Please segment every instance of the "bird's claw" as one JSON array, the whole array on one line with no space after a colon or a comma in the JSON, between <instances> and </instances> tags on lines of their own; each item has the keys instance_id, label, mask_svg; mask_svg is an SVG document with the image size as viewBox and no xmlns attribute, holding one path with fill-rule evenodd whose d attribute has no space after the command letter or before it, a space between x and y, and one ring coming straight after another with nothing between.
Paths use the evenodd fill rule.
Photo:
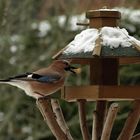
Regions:
<instances>
[{"instance_id":1,"label":"bird's claw","mask_svg":"<svg viewBox=\"0 0 140 140\"><path fill-rule=\"evenodd\" d=\"M38 101L41 100L50 100L52 98L49 96L44 96L40 97L37 99Z\"/></svg>"}]
</instances>

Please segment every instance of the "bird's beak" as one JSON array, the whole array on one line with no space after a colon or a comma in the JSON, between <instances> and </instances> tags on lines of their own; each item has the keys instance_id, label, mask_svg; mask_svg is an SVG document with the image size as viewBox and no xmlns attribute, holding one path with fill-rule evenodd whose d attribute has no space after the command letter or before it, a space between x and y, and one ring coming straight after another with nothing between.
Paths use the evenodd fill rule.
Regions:
<instances>
[{"instance_id":1,"label":"bird's beak","mask_svg":"<svg viewBox=\"0 0 140 140\"><path fill-rule=\"evenodd\" d=\"M69 71L75 74L77 73L73 70L78 69L76 67L72 66L69 65L69 66L64 69L67 71Z\"/></svg>"}]
</instances>

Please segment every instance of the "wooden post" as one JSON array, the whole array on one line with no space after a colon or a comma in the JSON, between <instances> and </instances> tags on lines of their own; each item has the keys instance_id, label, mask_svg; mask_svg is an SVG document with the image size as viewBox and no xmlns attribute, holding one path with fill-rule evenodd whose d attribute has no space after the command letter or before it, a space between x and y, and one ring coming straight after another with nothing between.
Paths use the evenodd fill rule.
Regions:
<instances>
[{"instance_id":1,"label":"wooden post","mask_svg":"<svg viewBox=\"0 0 140 140\"><path fill-rule=\"evenodd\" d=\"M69 140L67 136L61 129L56 120L55 114L54 114L51 106L50 99L40 98L42 99L37 100L36 102L39 109L42 114L44 119L48 125L51 130L53 134L56 138L58 140Z\"/></svg>"},{"instance_id":2,"label":"wooden post","mask_svg":"<svg viewBox=\"0 0 140 140\"><path fill-rule=\"evenodd\" d=\"M122 131L117 140L131 140L132 137L136 127L140 118L140 100L135 100L134 102L132 111L130 112L123 128Z\"/></svg>"},{"instance_id":3,"label":"wooden post","mask_svg":"<svg viewBox=\"0 0 140 140\"><path fill-rule=\"evenodd\" d=\"M106 120L104 125L102 134L101 139L102 140L110 140L110 137L113 125L116 118L117 113L118 109L118 104L114 103L110 106Z\"/></svg>"},{"instance_id":4,"label":"wooden post","mask_svg":"<svg viewBox=\"0 0 140 140\"><path fill-rule=\"evenodd\" d=\"M81 130L83 138L83 140L90 140L89 133L86 121L86 113L85 106L86 100L82 99L83 100L78 100L78 103L79 117Z\"/></svg>"},{"instance_id":5,"label":"wooden post","mask_svg":"<svg viewBox=\"0 0 140 140\"><path fill-rule=\"evenodd\" d=\"M61 108L58 100L56 99L51 99L52 108L54 113L55 113L56 119L60 127L67 136L69 140L73 140L72 135L71 137L70 131L65 121Z\"/></svg>"},{"instance_id":6,"label":"wooden post","mask_svg":"<svg viewBox=\"0 0 140 140\"><path fill-rule=\"evenodd\" d=\"M140 133L139 133L135 135L134 135L131 140L140 140Z\"/></svg>"},{"instance_id":7,"label":"wooden post","mask_svg":"<svg viewBox=\"0 0 140 140\"><path fill-rule=\"evenodd\" d=\"M96 58L90 61L90 83L96 85L117 85L118 81L118 59L114 58ZM97 101L96 105L97 119L95 127L96 125L97 138L95 139L100 140L104 123L105 118L107 109L107 101Z\"/></svg>"},{"instance_id":8,"label":"wooden post","mask_svg":"<svg viewBox=\"0 0 140 140\"><path fill-rule=\"evenodd\" d=\"M97 118L97 114L95 110L93 113L93 119L92 132L92 140L97 140L97 135L96 137L97 133L96 130L97 132L96 126L97 122L96 124Z\"/></svg>"}]
</instances>

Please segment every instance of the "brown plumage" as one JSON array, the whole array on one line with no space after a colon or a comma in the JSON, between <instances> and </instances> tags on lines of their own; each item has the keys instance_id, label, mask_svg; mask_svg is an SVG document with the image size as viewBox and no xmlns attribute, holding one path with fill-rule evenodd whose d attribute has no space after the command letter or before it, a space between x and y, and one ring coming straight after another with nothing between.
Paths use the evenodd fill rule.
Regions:
<instances>
[{"instance_id":1,"label":"brown plumage","mask_svg":"<svg viewBox=\"0 0 140 140\"><path fill-rule=\"evenodd\" d=\"M61 88L64 84L65 79L66 75L65 76L65 71L70 71L74 73L76 73L72 70L76 68L69 65L71 64L68 61L64 60L55 60L51 65L46 68L40 69L36 71L31 73L27 73L13 77L7 78L9 79L1 80L0 79L0 83L4 83L19 87L20 88L25 91L26 94L33 97L37 99L37 98L49 95L55 92Z\"/></svg>"}]
</instances>

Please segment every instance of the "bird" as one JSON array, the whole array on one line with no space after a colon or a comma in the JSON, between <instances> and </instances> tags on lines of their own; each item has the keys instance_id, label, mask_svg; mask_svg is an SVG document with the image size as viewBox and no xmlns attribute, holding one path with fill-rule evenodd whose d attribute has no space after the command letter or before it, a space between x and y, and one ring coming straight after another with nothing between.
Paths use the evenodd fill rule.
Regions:
<instances>
[{"instance_id":1,"label":"bird","mask_svg":"<svg viewBox=\"0 0 140 140\"><path fill-rule=\"evenodd\" d=\"M66 72L69 71L75 74L76 72L74 71L75 67L70 65L70 61L64 60L55 60L46 68L42 68L34 72L27 72L16 76L10 77L6 79L2 80L0 80L0 83L7 84L18 87L19 88L23 90L28 95L36 99L38 99L42 97L46 97L52 94L60 89L64 84L66 76Z\"/></svg>"}]
</instances>

